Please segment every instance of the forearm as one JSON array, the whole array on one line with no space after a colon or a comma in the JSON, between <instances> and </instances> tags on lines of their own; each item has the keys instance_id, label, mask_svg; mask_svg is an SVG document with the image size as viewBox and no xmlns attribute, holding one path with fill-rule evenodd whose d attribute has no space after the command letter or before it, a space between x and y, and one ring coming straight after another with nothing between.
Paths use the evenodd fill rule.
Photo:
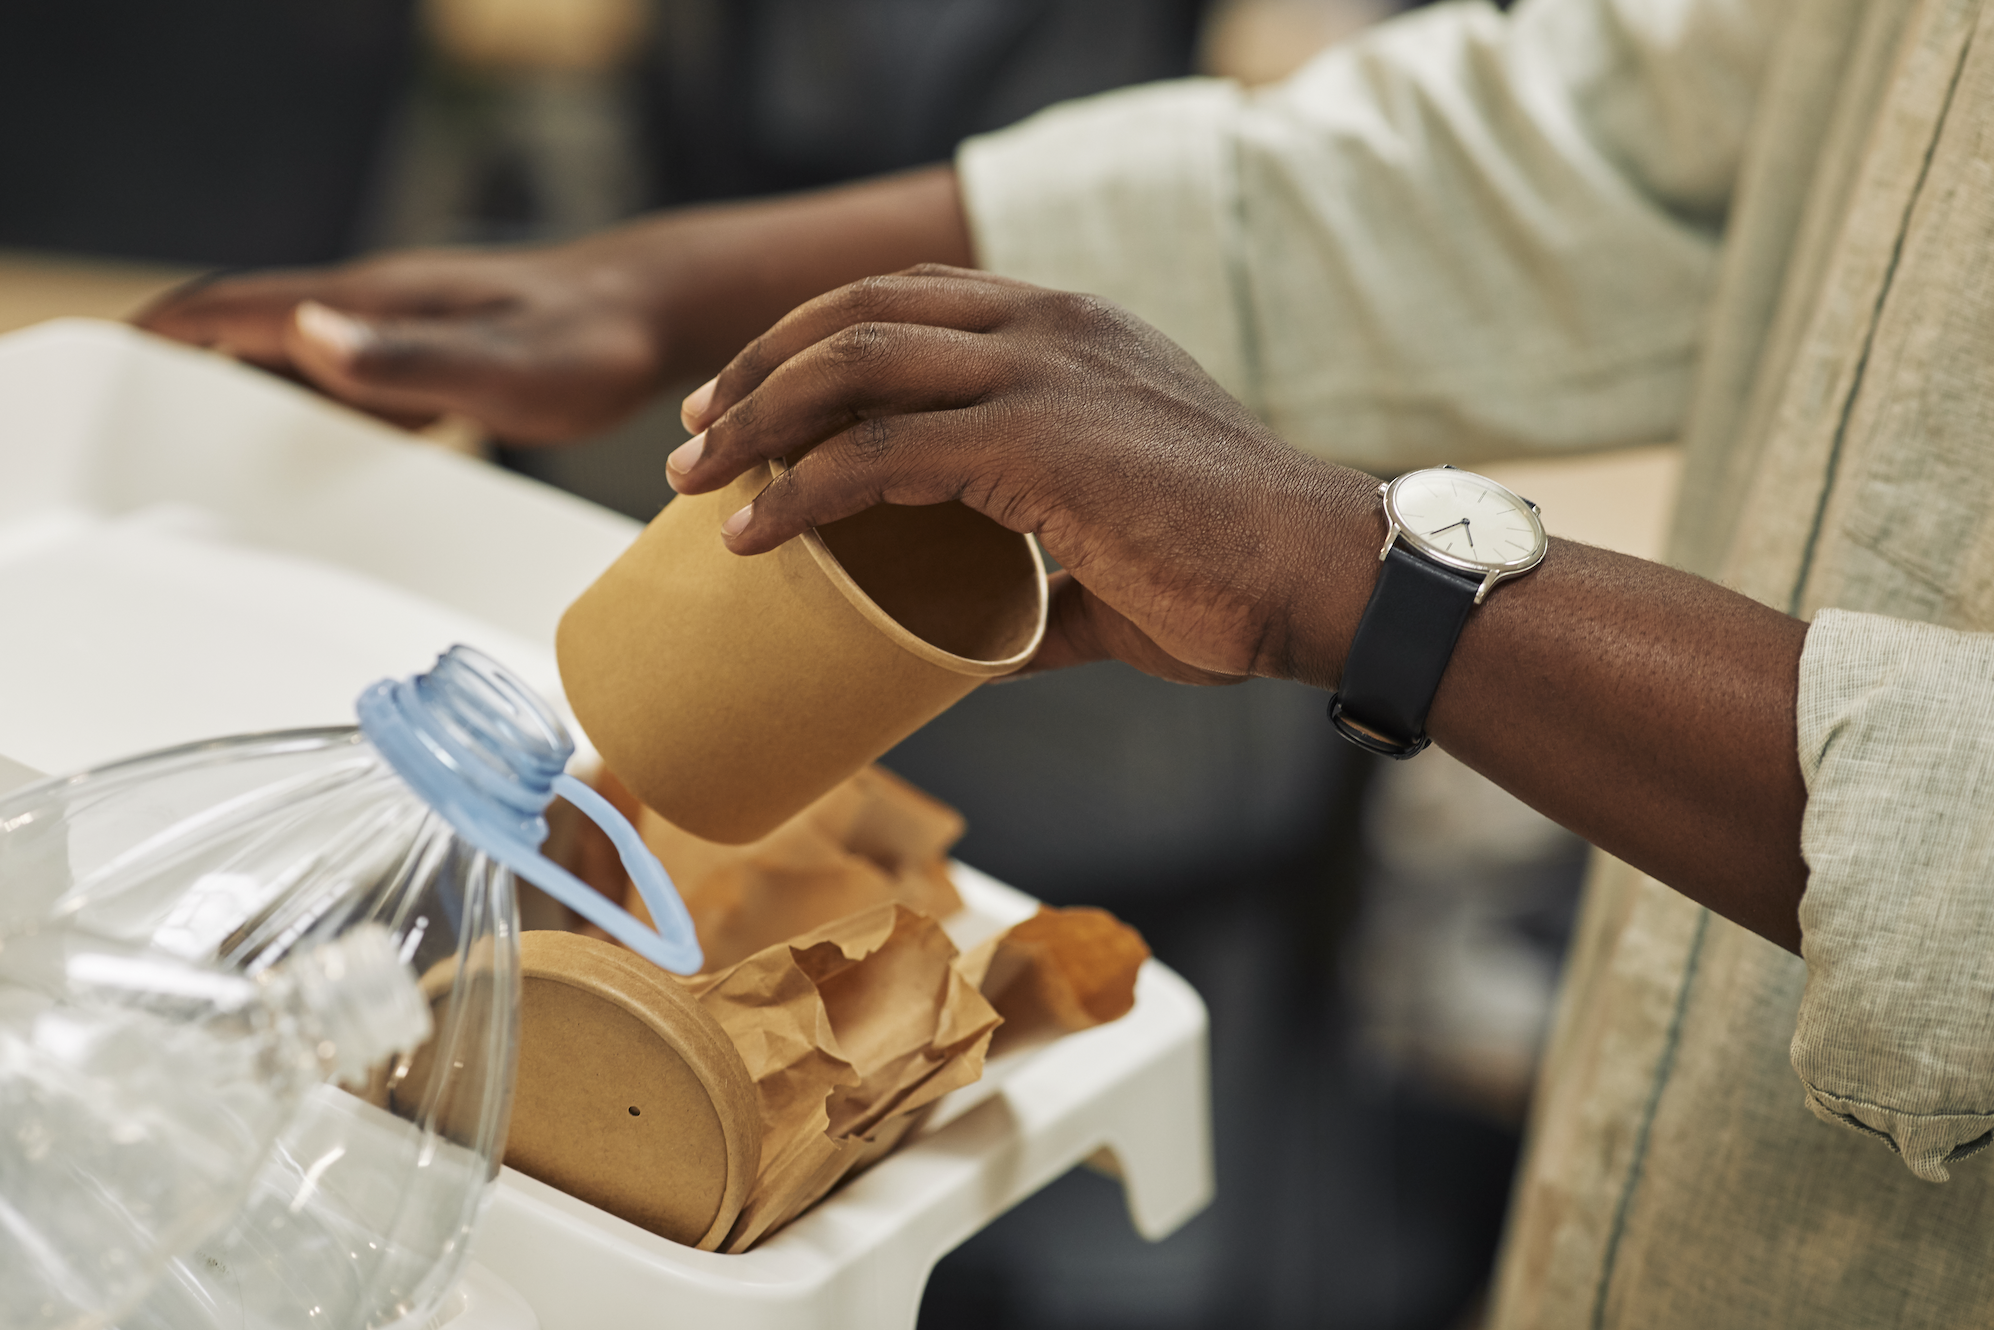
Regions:
<instances>
[{"instance_id":1,"label":"forearm","mask_svg":"<svg viewBox=\"0 0 1994 1330\"><path fill-rule=\"evenodd\" d=\"M668 464L681 493L709 493L761 460L814 449L720 527L729 548L746 557L881 502L920 505L960 499L1010 529L1033 532L1065 569L1040 654L1048 665L1114 656L1166 677L1213 683L1266 674L1333 689L1377 576L1385 527L1375 478L1303 457L1219 389L1182 350L1126 312L1095 299L943 268L843 289L789 314L686 405L697 435ZM1497 588L1468 618L1426 722L1446 748L1547 814L1679 890L1783 945L1796 946L1804 878L1799 829L1805 802L1794 713L1804 624L1698 578L1582 545L1554 541L1540 567Z\"/></svg>"},{"instance_id":2,"label":"forearm","mask_svg":"<svg viewBox=\"0 0 1994 1330\"><path fill-rule=\"evenodd\" d=\"M930 261L971 266L975 257L953 167L943 165L806 194L677 209L635 221L579 243L647 290L657 335L665 351L667 378L682 381L712 374L743 346L800 303L848 282Z\"/></svg>"},{"instance_id":3,"label":"forearm","mask_svg":"<svg viewBox=\"0 0 1994 1330\"><path fill-rule=\"evenodd\" d=\"M1491 598L1464 636L1458 661L1436 699L1433 733L1463 761L1594 843L1755 932L1797 952L1800 938L1797 910L1806 882L1799 832L1806 799L1797 753L1795 707L1805 624L1711 583L1658 565L1583 546L1556 541L1540 572Z\"/></svg>"},{"instance_id":4,"label":"forearm","mask_svg":"<svg viewBox=\"0 0 1994 1330\"><path fill-rule=\"evenodd\" d=\"M1433 704L1427 727L1439 745L1549 817L1712 909L1790 949L1799 948L1797 909L1807 881L1799 834L1806 798L1797 752L1795 708L1805 624L1710 582L1649 562L1556 539L1538 570L1499 587L1471 614ZM1317 552L1323 588L1301 599L1283 671L1332 689L1376 573L1383 527L1373 481L1340 472L1325 491L1339 533Z\"/></svg>"}]
</instances>

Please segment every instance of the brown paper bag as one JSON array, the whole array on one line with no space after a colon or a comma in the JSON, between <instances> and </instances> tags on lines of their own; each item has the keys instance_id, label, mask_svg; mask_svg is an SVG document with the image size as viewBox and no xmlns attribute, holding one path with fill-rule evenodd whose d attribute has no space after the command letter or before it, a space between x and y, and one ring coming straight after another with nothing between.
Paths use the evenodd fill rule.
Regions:
<instances>
[{"instance_id":1,"label":"brown paper bag","mask_svg":"<svg viewBox=\"0 0 1994 1330\"><path fill-rule=\"evenodd\" d=\"M999 1017L954 964L957 950L934 921L899 905L877 906L758 953L725 970L689 981L701 1005L734 1040L759 1094L764 1128L759 1175L721 1251L742 1252L818 1200L846 1176L900 1142L934 1100L977 1079Z\"/></svg>"},{"instance_id":2,"label":"brown paper bag","mask_svg":"<svg viewBox=\"0 0 1994 1330\"><path fill-rule=\"evenodd\" d=\"M687 906L705 954L704 971L717 971L765 948L877 905L897 902L931 918L946 918L962 904L947 874L947 852L964 831L959 813L882 768L869 766L761 840L744 846L723 845L689 835L637 801L613 774L603 772L591 783L633 823L667 870ZM650 918L605 834L558 803L550 813L549 855L646 922Z\"/></svg>"},{"instance_id":3,"label":"brown paper bag","mask_svg":"<svg viewBox=\"0 0 1994 1330\"><path fill-rule=\"evenodd\" d=\"M961 905L946 872L946 852L963 830L960 815L883 770L871 767L761 841L726 847L692 837L638 804L611 775L595 785L637 825L681 889L707 952L708 972L684 982L737 1048L753 1082L761 1120L760 1164L748 1198L718 1249L736 1253L750 1248L910 1136L935 1099L980 1077L987 1053L1017 1049L1118 1018L1132 1008L1137 972L1150 953L1137 932L1099 909L1046 909L960 957L936 921ZM594 886L643 909L606 838L580 819L557 818L550 851Z\"/></svg>"},{"instance_id":4,"label":"brown paper bag","mask_svg":"<svg viewBox=\"0 0 1994 1330\"><path fill-rule=\"evenodd\" d=\"M1151 954L1140 933L1105 911L1090 907L1056 908L1041 906L1037 914L966 953L957 964L1004 1020L990 1051L992 1055L1011 1051L1118 1019L1134 1007L1138 971Z\"/></svg>"},{"instance_id":5,"label":"brown paper bag","mask_svg":"<svg viewBox=\"0 0 1994 1330\"><path fill-rule=\"evenodd\" d=\"M861 771L762 840L739 848L697 839L645 808L637 828L678 884L706 952L705 970L718 970L765 948L878 904L898 903L936 919L960 909L960 899L947 875L946 852L964 831L961 815L876 766ZM642 902L629 890L625 900L634 913Z\"/></svg>"},{"instance_id":6,"label":"brown paper bag","mask_svg":"<svg viewBox=\"0 0 1994 1330\"><path fill-rule=\"evenodd\" d=\"M940 1096L978 1080L1002 1011L1007 1048L1020 1047L1117 1018L1132 1005L1136 971L1148 953L1137 934L1099 910L1046 910L962 957L933 920L888 903L768 948L718 973L682 981L605 942L555 933L527 933L521 943L528 990L522 1019L518 1095L506 1162L655 1232L708 1250L746 1251L908 1138Z\"/></svg>"}]
</instances>

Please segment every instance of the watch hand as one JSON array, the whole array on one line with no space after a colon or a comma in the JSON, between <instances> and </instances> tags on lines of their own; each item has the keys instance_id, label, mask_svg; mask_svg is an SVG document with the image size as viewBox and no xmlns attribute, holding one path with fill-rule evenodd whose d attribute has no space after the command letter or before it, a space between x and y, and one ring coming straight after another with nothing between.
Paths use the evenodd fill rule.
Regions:
<instances>
[{"instance_id":1,"label":"watch hand","mask_svg":"<svg viewBox=\"0 0 1994 1330\"><path fill-rule=\"evenodd\" d=\"M1470 519L1462 518L1453 523L1448 524L1429 533L1429 536L1436 536L1440 533L1450 529L1455 526L1462 527L1472 550L1476 548L1473 540Z\"/></svg>"}]
</instances>

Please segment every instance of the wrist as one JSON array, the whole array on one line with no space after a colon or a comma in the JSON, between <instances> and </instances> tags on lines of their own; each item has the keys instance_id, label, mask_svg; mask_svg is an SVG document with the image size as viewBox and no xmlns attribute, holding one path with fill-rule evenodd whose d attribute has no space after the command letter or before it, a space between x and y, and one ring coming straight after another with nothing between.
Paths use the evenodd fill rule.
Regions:
<instances>
[{"instance_id":1,"label":"wrist","mask_svg":"<svg viewBox=\"0 0 1994 1330\"><path fill-rule=\"evenodd\" d=\"M1270 538L1265 543L1269 611L1254 672L1332 690L1340 677L1349 644L1375 583L1385 530L1376 477L1350 469L1312 461L1283 496Z\"/></svg>"},{"instance_id":2,"label":"wrist","mask_svg":"<svg viewBox=\"0 0 1994 1330\"><path fill-rule=\"evenodd\" d=\"M687 249L696 247L696 237L688 237L687 212L663 212L569 243L560 251L575 284L587 293L593 310L618 309L641 330L655 366L655 376L661 388L690 380L706 368L685 329L697 326L696 312L699 294L689 291Z\"/></svg>"}]
</instances>

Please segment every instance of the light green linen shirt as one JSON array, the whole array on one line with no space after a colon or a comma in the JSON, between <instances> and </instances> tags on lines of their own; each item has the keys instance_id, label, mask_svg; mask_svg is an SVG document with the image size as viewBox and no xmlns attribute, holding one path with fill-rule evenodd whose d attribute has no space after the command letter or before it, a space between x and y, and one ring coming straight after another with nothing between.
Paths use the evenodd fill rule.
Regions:
<instances>
[{"instance_id":1,"label":"light green linen shirt","mask_svg":"<svg viewBox=\"0 0 1994 1330\"><path fill-rule=\"evenodd\" d=\"M958 161L981 260L999 272L1118 299L1174 337L1299 446L1376 471L1682 437L1688 460L1670 559L1813 621L1800 675L1799 752L1808 787L1804 963L1609 859L1595 865L1536 1104L1491 1317L1498 1327L1948 1327L1994 1323L1994 1175L1976 1153L1994 1133L1994 635L1994 282L1994 13L1969 0L1524 0L1507 17L1478 2L1422 10L1321 56L1285 85L1254 94L1208 79L1158 85L1061 107L965 146Z\"/></svg>"}]
</instances>

